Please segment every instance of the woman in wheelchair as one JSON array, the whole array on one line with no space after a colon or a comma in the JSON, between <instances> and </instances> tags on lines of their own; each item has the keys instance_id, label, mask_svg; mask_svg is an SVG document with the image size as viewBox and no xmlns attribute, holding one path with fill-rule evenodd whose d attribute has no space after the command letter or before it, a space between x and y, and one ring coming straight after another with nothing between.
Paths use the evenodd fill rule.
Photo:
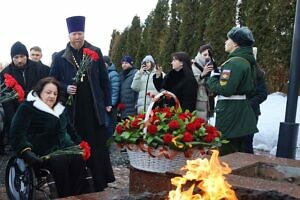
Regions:
<instances>
[{"instance_id":1,"label":"woman in wheelchair","mask_svg":"<svg viewBox=\"0 0 300 200\"><path fill-rule=\"evenodd\" d=\"M87 192L87 186L85 176L86 169L85 162L80 154L64 154L48 157L47 160L40 158L50 153L63 148L79 144L80 138L76 133L70 124L65 107L59 103L60 92L59 82L55 79L51 77L47 77L40 80L37 84L35 89L28 94L26 101L20 105L12 121L10 132L12 146L17 155L22 158L27 164L35 169L45 168L49 170L54 180L59 197L63 197L81 194Z\"/></svg>"}]
</instances>

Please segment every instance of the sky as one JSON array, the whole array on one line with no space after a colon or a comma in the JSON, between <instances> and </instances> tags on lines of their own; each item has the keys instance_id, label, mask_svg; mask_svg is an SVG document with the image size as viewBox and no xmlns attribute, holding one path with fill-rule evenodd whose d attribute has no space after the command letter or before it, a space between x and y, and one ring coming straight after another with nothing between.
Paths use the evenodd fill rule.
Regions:
<instances>
[{"instance_id":1,"label":"sky","mask_svg":"<svg viewBox=\"0 0 300 200\"><path fill-rule=\"evenodd\" d=\"M104 0L100 1L94 0L86 0L82 1L76 0L11 0L7 1L1 1L0 6L0 25L1 29L0 34L0 62L4 64L11 62L10 51L11 47L16 41L20 41L26 46L29 52L29 48L36 45L42 47L43 55L42 61L46 64L50 64L52 53L59 51L65 48L68 41L68 34L66 22L67 17L78 15L82 15L86 17L85 30L85 39L92 44L101 48L103 55L108 54L109 46L113 29L123 31L125 27L130 26L133 18L136 15L140 17L142 24L152 10L154 10L158 0Z\"/></svg>"}]
</instances>

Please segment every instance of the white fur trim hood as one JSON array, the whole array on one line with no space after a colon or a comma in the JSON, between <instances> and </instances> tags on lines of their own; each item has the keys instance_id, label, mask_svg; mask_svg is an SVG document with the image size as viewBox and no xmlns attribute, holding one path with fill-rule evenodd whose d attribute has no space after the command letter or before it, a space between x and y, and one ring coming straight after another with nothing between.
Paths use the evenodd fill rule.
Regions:
<instances>
[{"instance_id":1,"label":"white fur trim hood","mask_svg":"<svg viewBox=\"0 0 300 200\"><path fill-rule=\"evenodd\" d=\"M33 101L33 106L38 109L42 111L46 112L55 116L59 118L59 117L64 110L65 108L62 104L58 102L54 107L53 109L52 109L39 98L37 94L32 91L31 90L27 96L26 100L29 101Z\"/></svg>"}]
</instances>

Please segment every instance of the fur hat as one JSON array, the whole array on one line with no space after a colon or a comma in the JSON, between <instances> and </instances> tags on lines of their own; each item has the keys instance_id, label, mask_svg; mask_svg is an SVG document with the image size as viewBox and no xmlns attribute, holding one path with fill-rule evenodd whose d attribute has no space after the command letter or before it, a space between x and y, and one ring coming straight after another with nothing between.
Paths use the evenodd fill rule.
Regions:
<instances>
[{"instance_id":1,"label":"fur hat","mask_svg":"<svg viewBox=\"0 0 300 200\"><path fill-rule=\"evenodd\" d=\"M11 58L12 58L17 55L24 55L28 57L28 52L25 46L25 45L18 41L12 45L11 50Z\"/></svg>"},{"instance_id":2,"label":"fur hat","mask_svg":"<svg viewBox=\"0 0 300 200\"><path fill-rule=\"evenodd\" d=\"M108 56L103 56L103 59L106 64L110 66L112 64L111 61L110 57Z\"/></svg>"},{"instance_id":3,"label":"fur hat","mask_svg":"<svg viewBox=\"0 0 300 200\"><path fill-rule=\"evenodd\" d=\"M155 63L155 62L152 56L150 55L146 55L148 56L145 56L141 63L142 64L146 62L150 62Z\"/></svg>"},{"instance_id":4,"label":"fur hat","mask_svg":"<svg viewBox=\"0 0 300 200\"><path fill-rule=\"evenodd\" d=\"M126 55L122 57L124 58L121 59L121 62L126 62L132 65L133 65L133 60L131 56Z\"/></svg>"},{"instance_id":5,"label":"fur hat","mask_svg":"<svg viewBox=\"0 0 300 200\"><path fill-rule=\"evenodd\" d=\"M76 32L84 32L85 28L85 17L83 16L74 16L70 17L66 19L68 30L69 33Z\"/></svg>"},{"instance_id":6,"label":"fur hat","mask_svg":"<svg viewBox=\"0 0 300 200\"><path fill-rule=\"evenodd\" d=\"M254 42L255 41L253 36L252 33L248 27L234 27L227 33L227 37L231 39L233 41L238 45L241 46L252 46Z\"/></svg>"}]
</instances>

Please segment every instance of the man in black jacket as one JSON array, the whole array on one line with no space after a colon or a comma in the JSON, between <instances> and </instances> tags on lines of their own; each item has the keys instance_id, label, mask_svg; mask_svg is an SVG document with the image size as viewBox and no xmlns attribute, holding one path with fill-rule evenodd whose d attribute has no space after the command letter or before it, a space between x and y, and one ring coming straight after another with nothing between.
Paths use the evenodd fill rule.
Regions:
<instances>
[{"instance_id":1,"label":"man in black jacket","mask_svg":"<svg viewBox=\"0 0 300 200\"><path fill-rule=\"evenodd\" d=\"M11 56L12 62L5 68L1 71L0 76L1 82L5 81L4 80L4 74L7 73L13 76L16 80L22 87L26 96L29 91L33 89L33 88L40 79L48 76L50 69L48 68L41 68L39 65L41 64L31 61L29 58L28 52L24 44L18 41L12 45L11 50ZM4 113L5 115L4 130L6 134L0 134L4 136L0 138L2 142L9 131L9 129L12 118L16 111L20 103L16 100L12 100L3 104ZM4 149L4 144L3 147Z\"/></svg>"}]
</instances>

